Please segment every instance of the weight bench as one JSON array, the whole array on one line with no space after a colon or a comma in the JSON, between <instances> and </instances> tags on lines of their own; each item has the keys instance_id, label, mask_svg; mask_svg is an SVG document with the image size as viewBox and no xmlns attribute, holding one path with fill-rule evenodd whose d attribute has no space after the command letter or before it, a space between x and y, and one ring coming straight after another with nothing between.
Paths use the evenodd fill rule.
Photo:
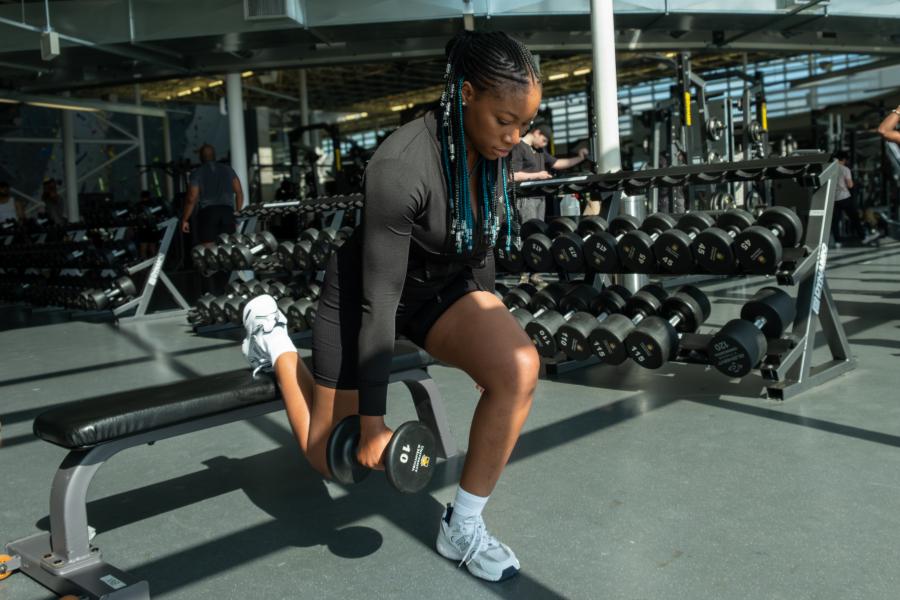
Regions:
<instances>
[{"instance_id":1,"label":"weight bench","mask_svg":"<svg viewBox=\"0 0 900 600\"><path fill-rule=\"evenodd\" d=\"M99 548L91 546L87 519L86 495L92 478L105 461L124 449L282 410L283 404L273 376L268 373L253 380L249 370L243 369L154 387L86 399L44 412L34 421L34 433L40 438L69 450L53 480L50 499L50 530L6 544L7 561L0 563L0 580L17 569L59 595L72 594L80 598L117 600L150 599L148 583L103 562ZM419 420L431 428L437 441L436 455L446 459L456 454L457 450L449 430L441 396L426 369L434 360L416 347L401 342L395 347L390 382L403 382L411 393Z\"/></svg>"}]
</instances>

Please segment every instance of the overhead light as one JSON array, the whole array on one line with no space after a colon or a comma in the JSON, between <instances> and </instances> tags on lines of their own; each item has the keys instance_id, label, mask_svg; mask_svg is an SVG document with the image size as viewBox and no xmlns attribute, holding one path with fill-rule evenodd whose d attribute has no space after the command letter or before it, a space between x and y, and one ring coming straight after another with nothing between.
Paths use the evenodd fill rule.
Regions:
<instances>
[{"instance_id":1,"label":"overhead light","mask_svg":"<svg viewBox=\"0 0 900 600\"><path fill-rule=\"evenodd\" d=\"M96 108L92 108L75 105L61 104L45 102L27 102L28 105L39 107L54 109L67 110L85 112L100 112L100 110Z\"/></svg>"},{"instance_id":2,"label":"overhead light","mask_svg":"<svg viewBox=\"0 0 900 600\"><path fill-rule=\"evenodd\" d=\"M253 76L254 72L251 70L247 70L249 71L242 72L241 75L242 78L245 78Z\"/></svg>"},{"instance_id":3,"label":"overhead light","mask_svg":"<svg viewBox=\"0 0 900 600\"><path fill-rule=\"evenodd\" d=\"M343 122L362 119L368 116L368 112L361 112L359 113L354 113L338 117L337 122Z\"/></svg>"},{"instance_id":4,"label":"overhead light","mask_svg":"<svg viewBox=\"0 0 900 600\"><path fill-rule=\"evenodd\" d=\"M4 98L0 98L0 103L9 104L19 104L20 102L21 101Z\"/></svg>"},{"instance_id":5,"label":"overhead light","mask_svg":"<svg viewBox=\"0 0 900 600\"><path fill-rule=\"evenodd\" d=\"M591 68L584 68L576 70L571 74L574 76L578 76L585 75L591 72Z\"/></svg>"},{"instance_id":6,"label":"overhead light","mask_svg":"<svg viewBox=\"0 0 900 600\"><path fill-rule=\"evenodd\" d=\"M170 95L168 95L164 98L167 100L171 100L172 96Z\"/></svg>"},{"instance_id":7,"label":"overhead light","mask_svg":"<svg viewBox=\"0 0 900 600\"><path fill-rule=\"evenodd\" d=\"M200 86L196 86L191 89L191 92L195 93L201 91L202 88Z\"/></svg>"},{"instance_id":8,"label":"overhead light","mask_svg":"<svg viewBox=\"0 0 900 600\"><path fill-rule=\"evenodd\" d=\"M563 79L569 77L569 73L558 73L551 75L547 78L551 81L553 81Z\"/></svg>"},{"instance_id":9,"label":"overhead light","mask_svg":"<svg viewBox=\"0 0 900 600\"><path fill-rule=\"evenodd\" d=\"M207 87L212 88L220 86L224 84L224 81L220 79L221 80L216 80L209 83Z\"/></svg>"},{"instance_id":10,"label":"overhead light","mask_svg":"<svg viewBox=\"0 0 900 600\"><path fill-rule=\"evenodd\" d=\"M186 96L191 94L193 92L189 89L185 90L184 90L177 92L176 96L181 97Z\"/></svg>"},{"instance_id":11,"label":"overhead light","mask_svg":"<svg viewBox=\"0 0 900 600\"><path fill-rule=\"evenodd\" d=\"M390 110L394 112L398 112L412 107L414 103L406 103L408 104L403 104L392 106L391 105Z\"/></svg>"}]
</instances>

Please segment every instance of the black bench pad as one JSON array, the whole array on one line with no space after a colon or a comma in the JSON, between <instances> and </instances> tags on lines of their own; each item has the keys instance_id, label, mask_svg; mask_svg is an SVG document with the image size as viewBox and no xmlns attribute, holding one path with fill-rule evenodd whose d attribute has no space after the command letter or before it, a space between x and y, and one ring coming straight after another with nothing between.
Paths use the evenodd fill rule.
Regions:
<instances>
[{"instance_id":1,"label":"black bench pad","mask_svg":"<svg viewBox=\"0 0 900 600\"><path fill-rule=\"evenodd\" d=\"M278 399L280 394L272 374L260 373L256 379L252 379L250 368L184 380L169 384L121 392L85 399L46 411L35 419L33 430L37 437L70 450L85 449L108 442L217 414ZM392 362L392 372L423 368L433 363L431 357L416 347L405 343L398 343ZM307 366L311 366L307 357Z\"/></svg>"}]
</instances>

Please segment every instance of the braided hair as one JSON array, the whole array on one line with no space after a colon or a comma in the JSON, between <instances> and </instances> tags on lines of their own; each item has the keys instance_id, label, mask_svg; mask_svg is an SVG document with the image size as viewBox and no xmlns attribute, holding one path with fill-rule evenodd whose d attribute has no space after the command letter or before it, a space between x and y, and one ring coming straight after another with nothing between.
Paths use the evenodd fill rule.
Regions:
<instances>
[{"instance_id":1,"label":"braided hair","mask_svg":"<svg viewBox=\"0 0 900 600\"><path fill-rule=\"evenodd\" d=\"M448 42L445 51L448 60L445 73L445 85L440 101L438 117L443 169L448 187L450 234L458 254L472 251L475 241L474 223L469 184L469 173L463 116L462 85L467 80L478 91L494 90L502 86L526 87L541 83L539 71L529 50L520 42L501 32L478 33L463 31ZM492 162L481 157L475 168L481 170L480 205L485 243L490 246L496 243L500 229L500 215L498 209L498 197L503 200L505 211L506 247L519 244L519 224L515 204L514 185L508 162L501 159Z\"/></svg>"}]
</instances>

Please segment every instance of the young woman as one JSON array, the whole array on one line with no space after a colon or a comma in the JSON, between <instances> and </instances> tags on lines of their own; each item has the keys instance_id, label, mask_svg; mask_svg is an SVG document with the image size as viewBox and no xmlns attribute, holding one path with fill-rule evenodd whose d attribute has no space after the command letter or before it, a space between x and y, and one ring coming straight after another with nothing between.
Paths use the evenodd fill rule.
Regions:
<instances>
[{"instance_id":1,"label":"young woman","mask_svg":"<svg viewBox=\"0 0 900 600\"><path fill-rule=\"evenodd\" d=\"M314 377L299 359L272 297L263 296L249 303L243 316L248 335L243 350L255 368L273 366L295 436L311 464L329 478L324 449L333 426L348 414L361 414L361 436L358 455L361 464L377 470L392 432L384 423L387 383L396 334L403 334L441 362L465 370L483 390L472 421L467 456L455 499L442 516L436 544L439 554L465 564L474 576L493 581L509 578L520 570L515 554L487 531L480 515L504 468L530 410L540 360L528 338L494 294L493 246L502 233L514 242L518 235L512 180L507 157L536 114L541 100L542 83L531 54L521 43L500 32L480 33L464 32L447 44L446 84L439 109L401 127L381 145L366 168L364 223L332 258L328 266L313 333Z\"/></svg>"}]
</instances>

